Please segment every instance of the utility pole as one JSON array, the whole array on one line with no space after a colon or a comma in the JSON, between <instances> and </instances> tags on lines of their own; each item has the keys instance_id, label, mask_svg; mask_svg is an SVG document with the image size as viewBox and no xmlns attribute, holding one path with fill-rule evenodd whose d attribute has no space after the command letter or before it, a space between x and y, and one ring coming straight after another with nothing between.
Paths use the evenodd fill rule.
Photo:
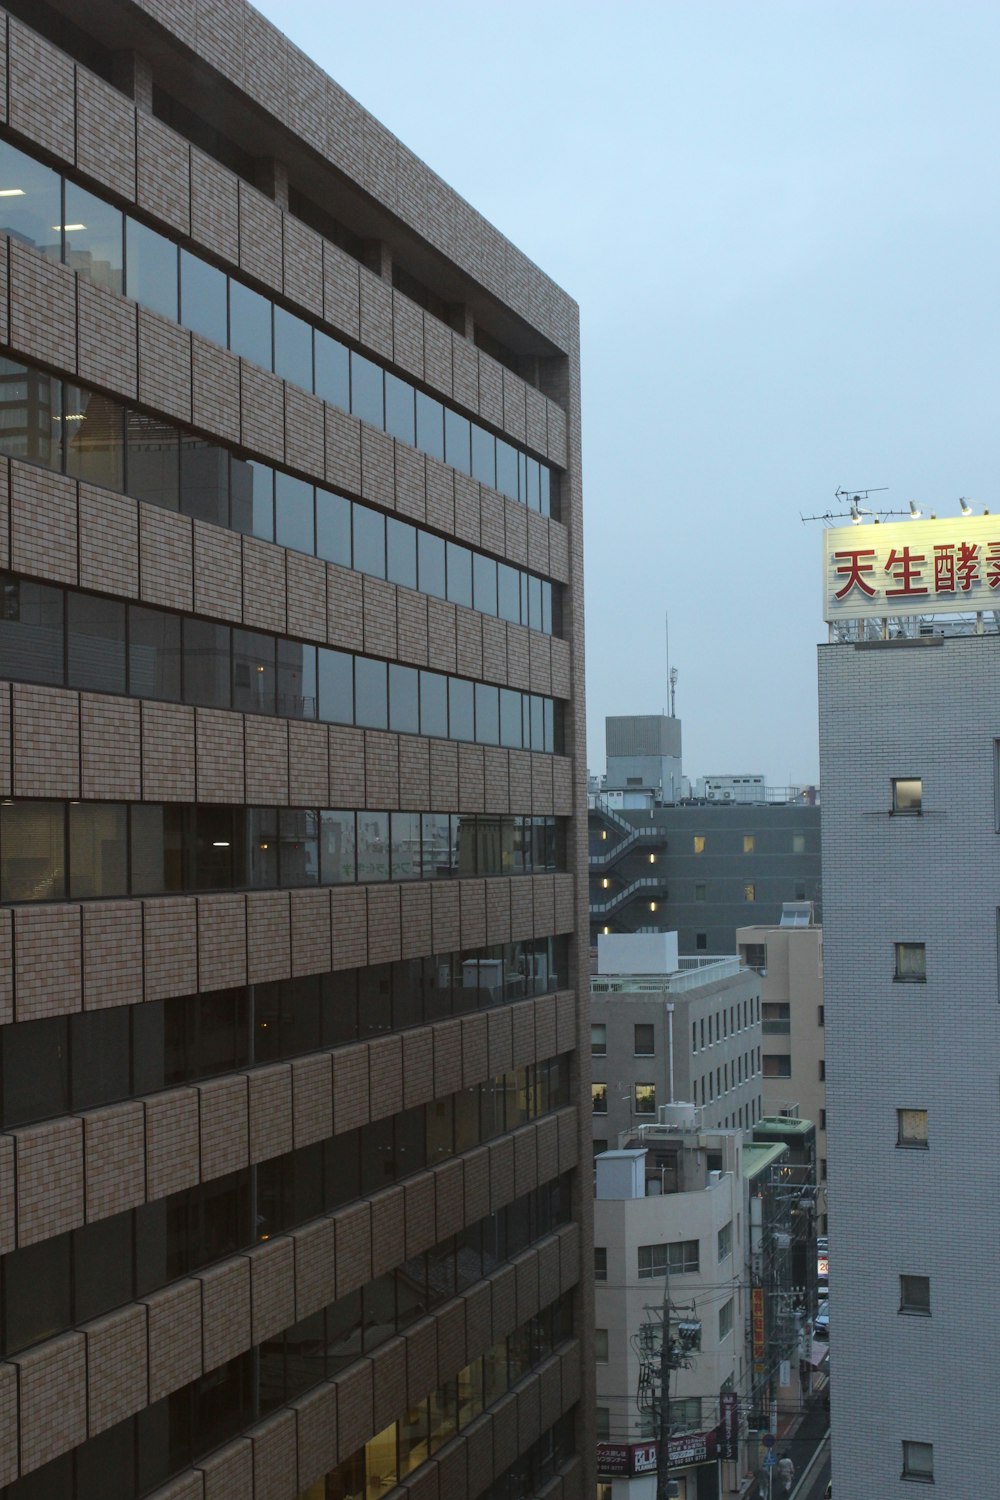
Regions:
<instances>
[{"instance_id":1,"label":"utility pole","mask_svg":"<svg viewBox=\"0 0 1000 1500\"><path fill-rule=\"evenodd\" d=\"M669 1251L665 1271L662 1311L662 1330L660 1354L660 1397L657 1416L657 1473L656 1500L670 1500L669 1459L670 1405L670 1376L673 1368L672 1357L672 1342L670 1328L670 1292Z\"/></svg>"},{"instance_id":2,"label":"utility pole","mask_svg":"<svg viewBox=\"0 0 1000 1500\"><path fill-rule=\"evenodd\" d=\"M700 1348L701 1326L693 1304L683 1309L674 1309L670 1296L669 1257L664 1268L664 1288L662 1306L645 1308L650 1317L633 1338L633 1345L640 1358L638 1406L652 1413L656 1448L656 1483L655 1500L668 1500L677 1493L669 1474L670 1408L670 1377L677 1369L694 1367L690 1354ZM676 1337L672 1325L679 1311Z\"/></svg>"}]
</instances>

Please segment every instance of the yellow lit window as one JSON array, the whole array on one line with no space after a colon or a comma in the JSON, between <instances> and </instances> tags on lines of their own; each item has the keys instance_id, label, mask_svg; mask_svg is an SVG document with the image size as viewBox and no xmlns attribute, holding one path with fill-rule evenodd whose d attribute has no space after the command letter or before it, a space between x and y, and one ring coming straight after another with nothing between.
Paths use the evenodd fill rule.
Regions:
<instances>
[{"instance_id":1,"label":"yellow lit window","mask_svg":"<svg viewBox=\"0 0 1000 1500\"><path fill-rule=\"evenodd\" d=\"M699 835L693 836L693 853L700 854L705 851L706 840L705 836Z\"/></svg>"},{"instance_id":2,"label":"yellow lit window","mask_svg":"<svg viewBox=\"0 0 1000 1500\"><path fill-rule=\"evenodd\" d=\"M755 836L751 835L743 835L743 851L745 854L754 852L755 846Z\"/></svg>"}]
</instances>

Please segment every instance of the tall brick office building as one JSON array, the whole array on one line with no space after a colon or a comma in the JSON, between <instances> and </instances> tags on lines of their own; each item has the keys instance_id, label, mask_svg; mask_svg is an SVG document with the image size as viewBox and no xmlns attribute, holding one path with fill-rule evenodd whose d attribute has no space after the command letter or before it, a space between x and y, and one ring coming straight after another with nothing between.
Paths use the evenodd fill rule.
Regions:
<instances>
[{"instance_id":1,"label":"tall brick office building","mask_svg":"<svg viewBox=\"0 0 1000 1500\"><path fill-rule=\"evenodd\" d=\"M590 1118L580 1114L583 921L573 878L585 845L578 326L575 304L242 0L23 0L0 18L0 1118L0 1490L3 1500L289 1500L326 1497L581 1497L593 1492L588 1290Z\"/></svg>"}]
</instances>

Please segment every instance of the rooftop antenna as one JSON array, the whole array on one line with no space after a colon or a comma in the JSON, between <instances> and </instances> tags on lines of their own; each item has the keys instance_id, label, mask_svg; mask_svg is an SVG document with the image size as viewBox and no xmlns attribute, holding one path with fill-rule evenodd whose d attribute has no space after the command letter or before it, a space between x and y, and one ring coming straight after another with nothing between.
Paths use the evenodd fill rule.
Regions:
<instances>
[{"instance_id":1,"label":"rooftop antenna","mask_svg":"<svg viewBox=\"0 0 1000 1500\"><path fill-rule=\"evenodd\" d=\"M821 521L828 524L849 519L854 524L859 524L868 517L876 524L892 516L909 516L916 518L919 512L915 512L912 501L909 511L900 511L882 507L877 508L861 502L868 502L872 494L885 492L889 487L873 487L866 489L848 490L840 486L835 492L835 499L840 506L847 506L847 509L813 515L800 515L802 522Z\"/></svg>"},{"instance_id":2,"label":"rooftop antenna","mask_svg":"<svg viewBox=\"0 0 1000 1500\"><path fill-rule=\"evenodd\" d=\"M678 675L677 668L670 665L669 639L669 616L665 611L665 637L667 672L669 699L669 718L675 718L675 698Z\"/></svg>"}]
</instances>

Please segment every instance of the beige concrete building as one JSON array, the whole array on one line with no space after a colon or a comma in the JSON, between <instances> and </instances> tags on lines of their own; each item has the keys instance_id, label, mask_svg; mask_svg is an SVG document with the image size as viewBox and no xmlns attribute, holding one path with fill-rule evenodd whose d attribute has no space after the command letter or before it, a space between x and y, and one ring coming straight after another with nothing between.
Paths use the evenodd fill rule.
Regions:
<instances>
[{"instance_id":1,"label":"beige concrete building","mask_svg":"<svg viewBox=\"0 0 1000 1500\"><path fill-rule=\"evenodd\" d=\"M2 1500L364 1500L405 1494L447 1500L593 1494L590 1118L577 1102L586 1087L586 914L575 881L586 843L578 317L573 301L243 0L17 0L0 17L0 1397Z\"/></svg>"},{"instance_id":2,"label":"beige concrete building","mask_svg":"<svg viewBox=\"0 0 1000 1500\"><path fill-rule=\"evenodd\" d=\"M740 959L759 976L762 1013L763 1091L765 1113L772 1117L791 1112L815 1124L817 1186L819 1190L817 1233L827 1234L825 1192L827 1151L826 1140L825 1021L823 983L823 929L813 924L809 903L786 904L786 913L781 925L743 927L736 930Z\"/></svg>"}]
</instances>

